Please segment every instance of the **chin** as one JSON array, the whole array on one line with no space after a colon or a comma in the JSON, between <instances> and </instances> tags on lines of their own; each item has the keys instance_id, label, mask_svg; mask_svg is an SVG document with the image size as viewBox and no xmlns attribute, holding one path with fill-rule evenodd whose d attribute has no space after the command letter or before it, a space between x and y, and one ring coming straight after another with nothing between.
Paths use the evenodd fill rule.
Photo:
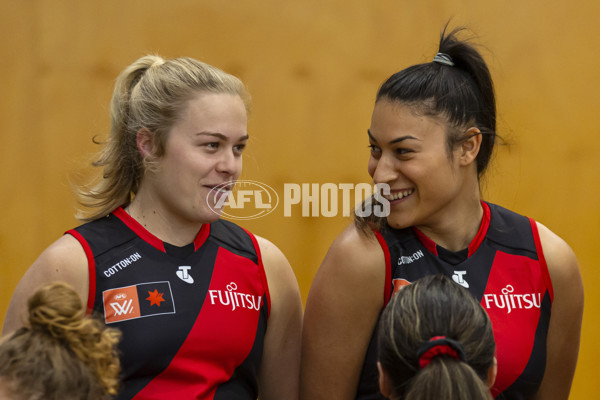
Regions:
<instances>
[{"instance_id":1,"label":"chin","mask_svg":"<svg viewBox=\"0 0 600 400\"><path fill-rule=\"evenodd\" d=\"M390 216L388 217L387 218L387 224L391 227L395 229L402 229L410 227L416 225L410 221L406 221L408 220L399 216L393 217L394 216Z\"/></svg>"},{"instance_id":2,"label":"chin","mask_svg":"<svg viewBox=\"0 0 600 400\"><path fill-rule=\"evenodd\" d=\"M221 218L221 212L218 213L210 211L200 216L199 220L204 224L209 224L215 222Z\"/></svg>"}]
</instances>

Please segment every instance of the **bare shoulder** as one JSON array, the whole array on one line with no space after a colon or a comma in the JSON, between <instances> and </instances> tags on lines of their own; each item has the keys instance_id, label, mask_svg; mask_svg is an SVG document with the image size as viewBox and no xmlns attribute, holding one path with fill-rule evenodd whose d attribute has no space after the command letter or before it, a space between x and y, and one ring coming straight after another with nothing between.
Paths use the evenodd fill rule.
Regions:
<instances>
[{"instance_id":1,"label":"bare shoulder","mask_svg":"<svg viewBox=\"0 0 600 400\"><path fill-rule=\"evenodd\" d=\"M564 281L568 281L571 279L581 279L576 255L572 249L564 240L538 221L537 225L542 247L551 278L554 286Z\"/></svg>"},{"instance_id":2,"label":"bare shoulder","mask_svg":"<svg viewBox=\"0 0 600 400\"><path fill-rule=\"evenodd\" d=\"M267 239L257 235L255 235L258 244L261 252L261 257L263 258L263 262L266 259L270 261L277 261L281 262L286 259L283 253L277 246Z\"/></svg>"},{"instance_id":3,"label":"bare shoulder","mask_svg":"<svg viewBox=\"0 0 600 400\"><path fill-rule=\"evenodd\" d=\"M281 250L269 240L259 236L255 236L260 249L262 259L269 286L273 284L283 283L287 285L292 284L297 286L295 276L287 259Z\"/></svg>"},{"instance_id":4,"label":"bare shoulder","mask_svg":"<svg viewBox=\"0 0 600 400\"><path fill-rule=\"evenodd\" d=\"M271 301L269 320L266 333L260 372L259 386L261 399L272 400L283 398L293 400L297 398L297 393L300 357L301 332L302 320L302 307L299 289L294 273L287 259L278 247L266 239L256 236L260 250L270 295Z\"/></svg>"},{"instance_id":5,"label":"bare shoulder","mask_svg":"<svg viewBox=\"0 0 600 400\"><path fill-rule=\"evenodd\" d=\"M85 305L88 295L88 264L86 254L78 241L70 235L64 235L44 250L26 272L18 284L12 297L3 328L3 333L11 332L23 324L23 317L28 298L37 288L49 282L60 281L66 282L73 286Z\"/></svg>"},{"instance_id":6,"label":"bare shoulder","mask_svg":"<svg viewBox=\"0 0 600 400\"><path fill-rule=\"evenodd\" d=\"M386 272L384 253L376 237L365 233L350 224L333 242L319 268L310 288L305 310L302 347L302 357L300 395L301 400L338 400L355 398L356 390L367 349L384 302L384 292Z\"/></svg>"},{"instance_id":7,"label":"bare shoulder","mask_svg":"<svg viewBox=\"0 0 600 400\"><path fill-rule=\"evenodd\" d=\"M34 263L26 274L34 273L38 276L42 278L42 283L59 280L65 281L75 287L76 290L84 286L87 290L88 268L88 261L84 250L80 243L72 236L67 234L61 237L47 248Z\"/></svg>"},{"instance_id":8,"label":"bare shoulder","mask_svg":"<svg viewBox=\"0 0 600 400\"><path fill-rule=\"evenodd\" d=\"M351 224L334 240L318 270L312 283L307 302L305 321L310 320L313 310L320 314L329 307L334 315L339 312L340 308L348 308L349 314L356 313L360 310L370 316L364 320L374 324L375 318L383 306L385 279L385 257L382 249L376 237L363 232Z\"/></svg>"},{"instance_id":9,"label":"bare shoulder","mask_svg":"<svg viewBox=\"0 0 600 400\"><path fill-rule=\"evenodd\" d=\"M579 326L581 323L580 318L575 316L581 316L583 308L584 296L583 283L577 259L575 253L565 241L542 224L537 223L541 243L553 288L554 295L553 310L553 314L564 313L574 318L579 318Z\"/></svg>"},{"instance_id":10,"label":"bare shoulder","mask_svg":"<svg viewBox=\"0 0 600 400\"><path fill-rule=\"evenodd\" d=\"M543 225L537 223L541 243L553 287L554 299L552 303L550 322L548 330L547 343L547 360L543 381L535 397L537 399L565 399L569 397L570 389L577 362L580 340L584 301L584 293L582 280L576 256L570 246L561 238Z\"/></svg>"},{"instance_id":11,"label":"bare shoulder","mask_svg":"<svg viewBox=\"0 0 600 400\"><path fill-rule=\"evenodd\" d=\"M281 311L286 312L292 310L301 312L301 301L299 287L293 270L289 262L283 253L278 247L268 240L262 237L256 236L257 242L259 246L271 300L271 315L276 315Z\"/></svg>"},{"instance_id":12,"label":"bare shoulder","mask_svg":"<svg viewBox=\"0 0 600 400\"><path fill-rule=\"evenodd\" d=\"M320 275L326 275L335 274L340 278L351 282L354 281L361 285L372 283L383 288L385 273L385 257L382 249L377 239L374 234L368 234L360 230L352 223L334 240L327 253L315 278L316 282L321 279Z\"/></svg>"}]
</instances>

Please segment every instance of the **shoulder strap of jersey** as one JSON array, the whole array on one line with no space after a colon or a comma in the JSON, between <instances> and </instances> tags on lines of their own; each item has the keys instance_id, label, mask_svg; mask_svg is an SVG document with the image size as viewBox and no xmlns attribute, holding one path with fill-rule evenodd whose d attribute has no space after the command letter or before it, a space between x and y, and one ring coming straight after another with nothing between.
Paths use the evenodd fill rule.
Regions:
<instances>
[{"instance_id":1,"label":"shoulder strap of jersey","mask_svg":"<svg viewBox=\"0 0 600 400\"><path fill-rule=\"evenodd\" d=\"M531 218L529 218L532 230L539 261L543 278L549 293L551 302L553 302L553 288L548 268L543 251L539 234L538 226L536 221Z\"/></svg>"},{"instance_id":2,"label":"shoulder strap of jersey","mask_svg":"<svg viewBox=\"0 0 600 400\"><path fill-rule=\"evenodd\" d=\"M391 287L392 277L391 264L391 260L389 248L383 236L380 231L375 229L374 233L381 247L384 254L385 260L385 275L384 294L384 298L383 307L385 307L390 300L392 291Z\"/></svg>"},{"instance_id":3,"label":"shoulder strap of jersey","mask_svg":"<svg viewBox=\"0 0 600 400\"><path fill-rule=\"evenodd\" d=\"M248 235L252 241L255 249L258 261L259 270L261 275L261 277L265 290L266 299L267 303L267 321L270 315L271 306L271 302L269 288L265 270L264 265L262 259L260 248L257 241L255 236L250 232L244 228L242 228Z\"/></svg>"}]
</instances>

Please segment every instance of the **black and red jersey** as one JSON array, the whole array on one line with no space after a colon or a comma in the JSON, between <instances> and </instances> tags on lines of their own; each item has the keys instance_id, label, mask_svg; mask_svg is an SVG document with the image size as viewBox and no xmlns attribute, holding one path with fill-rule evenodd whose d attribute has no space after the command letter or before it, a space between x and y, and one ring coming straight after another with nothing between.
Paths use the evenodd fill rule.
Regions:
<instances>
[{"instance_id":1,"label":"black and red jersey","mask_svg":"<svg viewBox=\"0 0 600 400\"><path fill-rule=\"evenodd\" d=\"M149 232L121 208L117 208L112 214L69 231L82 245L88 257L90 279L88 309L100 315L107 325L122 330L121 352L122 384L118 399L168 399L255 400L258 395L258 376L270 306L269 292L258 245L253 235L234 224L223 220L203 225L193 243L180 249L163 242Z\"/></svg>"},{"instance_id":2,"label":"black and red jersey","mask_svg":"<svg viewBox=\"0 0 600 400\"><path fill-rule=\"evenodd\" d=\"M552 285L540 243L536 222L496 205L482 202L484 213L480 229L468 248L462 252L452 253L437 245L416 228L394 229L388 227L376 233L386 258L386 286L384 294L384 305L388 302L392 294L400 288L430 274L444 274L468 289L479 300L491 319L497 348L498 374L491 394L498 399L526 399L536 393L544 375L546 359L546 341L553 297ZM377 393L376 346L376 335L374 335L363 368L357 399L384 399Z\"/></svg>"}]
</instances>

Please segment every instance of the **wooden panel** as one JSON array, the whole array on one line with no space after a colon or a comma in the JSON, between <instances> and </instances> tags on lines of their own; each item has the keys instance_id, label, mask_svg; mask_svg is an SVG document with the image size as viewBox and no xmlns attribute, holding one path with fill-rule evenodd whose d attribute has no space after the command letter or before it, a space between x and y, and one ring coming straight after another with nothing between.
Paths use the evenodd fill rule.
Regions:
<instances>
[{"instance_id":1,"label":"wooden panel","mask_svg":"<svg viewBox=\"0 0 600 400\"><path fill-rule=\"evenodd\" d=\"M573 3L547 0L490 2L471 0L429 0L417 2L384 0L307 0L300 2L241 0L93 2L38 0L0 3L0 24L3 28L0 109L2 121L0 224L0 319L4 316L13 289L28 266L46 246L77 222L72 217L75 205L68 182L90 172L86 166L96 147L90 142L93 135L104 135L108 127L108 104L114 79L120 70L142 54L155 52L170 57L184 55L198 58L242 77L253 95L253 112L250 122L251 140L242 177L273 185L281 194L285 183L370 182L365 168L368 156L366 134L376 88L389 74L414 63L429 61L435 51L438 32L446 20L470 26L478 34L496 81L501 134L512 144L500 150L484 184L485 198L540 220L568 241L578 254L587 292L581 355L572 398L588 398L600 388L593 372L600 350L594 339L600 329L592 311L600 306L599 279L594 253L600 225L599 197L600 137L595 121L600 102L597 76L600 52L595 40L600 34L600 3L594 0ZM280 207L268 216L243 225L273 241L284 251L294 267L304 299L319 264L332 240L349 221L347 217L302 217L297 209L287 218Z\"/></svg>"}]
</instances>

